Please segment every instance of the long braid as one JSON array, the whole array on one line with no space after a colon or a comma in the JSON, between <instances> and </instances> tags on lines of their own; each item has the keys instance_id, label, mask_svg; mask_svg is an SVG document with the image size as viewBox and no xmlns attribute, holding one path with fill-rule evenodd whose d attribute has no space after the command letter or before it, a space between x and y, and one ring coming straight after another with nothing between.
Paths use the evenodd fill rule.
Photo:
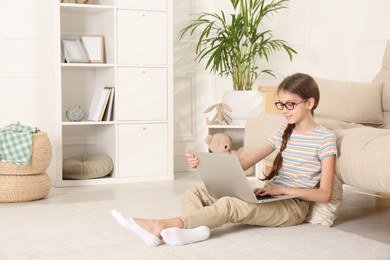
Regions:
<instances>
[{"instance_id":1,"label":"long braid","mask_svg":"<svg viewBox=\"0 0 390 260\"><path fill-rule=\"evenodd\" d=\"M282 138L282 142L279 153L277 155L274 160L272 168L269 174L263 179L261 180L270 180L275 176L278 174L283 162L282 152L286 149L287 143L292 133L294 128L295 128L295 124L288 124L286 128L283 133Z\"/></svg>"}]
</instances>

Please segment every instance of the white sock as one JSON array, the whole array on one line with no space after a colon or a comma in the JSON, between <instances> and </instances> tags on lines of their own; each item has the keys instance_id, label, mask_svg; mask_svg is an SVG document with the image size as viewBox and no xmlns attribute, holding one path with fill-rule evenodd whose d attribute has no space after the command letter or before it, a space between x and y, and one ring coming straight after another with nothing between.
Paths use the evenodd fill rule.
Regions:
<instances>
[{"instance_id":1,"label":"white sock","mask_svg":"<svg viewBox=\"0 0 390 260\"><path fill-rule=\"evenodd\" d=\"M195 228L190 229L186 229L174 227L165 229L161 231L161 235L166 243L170 245L184 245L188 244L202 241L208 239L210 235L210 230L208 227L204 226L200 226Z\"/></svg>"},{"instance_id":2,"label":"white sock","mask_svg":"<svg viewBox=\"0 0 390 260\"><path fill-rule=\"evenodd\" d=\"M155 246L153 247L160 245L161 241L159 238L145 230L134 221L133 218L126 218L125 216L115 209L113 209L111 213L114 218L120 225L133 232L137 234L143 241L147 246Z\"/></svg>"}]
</instances>

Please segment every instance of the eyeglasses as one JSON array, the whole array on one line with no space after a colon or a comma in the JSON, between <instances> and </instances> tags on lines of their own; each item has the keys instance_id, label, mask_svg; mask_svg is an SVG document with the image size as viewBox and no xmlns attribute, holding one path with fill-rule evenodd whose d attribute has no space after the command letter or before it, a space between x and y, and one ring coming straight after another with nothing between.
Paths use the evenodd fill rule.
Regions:
<instances>
[{"instance_id":1,"label":"eyeglasses","mask_svg":"<svg viewBox=\"0 0 390 260\"><path fill-rule=\"evenodd\" d=\"M294 102L288 102L284 103L280 102L276 102L274 103L277 109L279 110L283 110L284 106L287 110L292 110L296 107L294 106L302 103L303 103L307 101L307 99L303 100L301 100Z\"/></svg>"}]
</instances>

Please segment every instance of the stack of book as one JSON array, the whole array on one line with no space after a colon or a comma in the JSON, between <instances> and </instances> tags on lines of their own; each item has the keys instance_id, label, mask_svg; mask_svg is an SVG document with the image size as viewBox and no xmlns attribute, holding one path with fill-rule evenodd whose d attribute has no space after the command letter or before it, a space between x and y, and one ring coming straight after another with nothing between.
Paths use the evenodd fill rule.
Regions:
<instances>
[{"instance_id":1,"label":"stack of book","mask_svg":"<svg viewBox=\"0 0 390 260\"><path fill-rule=\"evenodd\" d=\"M97 88L94 93L89 110L88 119L90 121L112 121L113 119L114 92L115 88L113 87L105 87L103 88Z\"/></svg>"}]
</instances>

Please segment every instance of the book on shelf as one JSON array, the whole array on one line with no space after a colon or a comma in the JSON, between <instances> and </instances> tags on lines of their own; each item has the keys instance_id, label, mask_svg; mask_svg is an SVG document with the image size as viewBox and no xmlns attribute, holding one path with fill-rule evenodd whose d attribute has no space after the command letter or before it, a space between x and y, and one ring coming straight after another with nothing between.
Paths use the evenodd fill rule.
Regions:
<instances>
[{"instance_id":1,"label":"book on shelf","mask_svg":"<svg viewBox=\"0 0 390 260\"><path fill-rule=\"evenodd\" d=\"M115 88L113 87L106 87L108 88L112 89L111 90L109 98L106 109L103 116L103 121L112 121L113 119L114 100L115 95L114 97Z\"/></svg>"},{"instance_id":2,"label":"book on shelf","mask_svg":"<svg viewBox=\"0 0 390 260\"><path fill-rule=\"evenodd\" d=\"M102 121L104 113L107 107L110 97L112 91L112 87L105 87L103 88L96 88L94 92L89 110L88 119L88 120L93 121Z\"/></svg>"}]
</instances>

